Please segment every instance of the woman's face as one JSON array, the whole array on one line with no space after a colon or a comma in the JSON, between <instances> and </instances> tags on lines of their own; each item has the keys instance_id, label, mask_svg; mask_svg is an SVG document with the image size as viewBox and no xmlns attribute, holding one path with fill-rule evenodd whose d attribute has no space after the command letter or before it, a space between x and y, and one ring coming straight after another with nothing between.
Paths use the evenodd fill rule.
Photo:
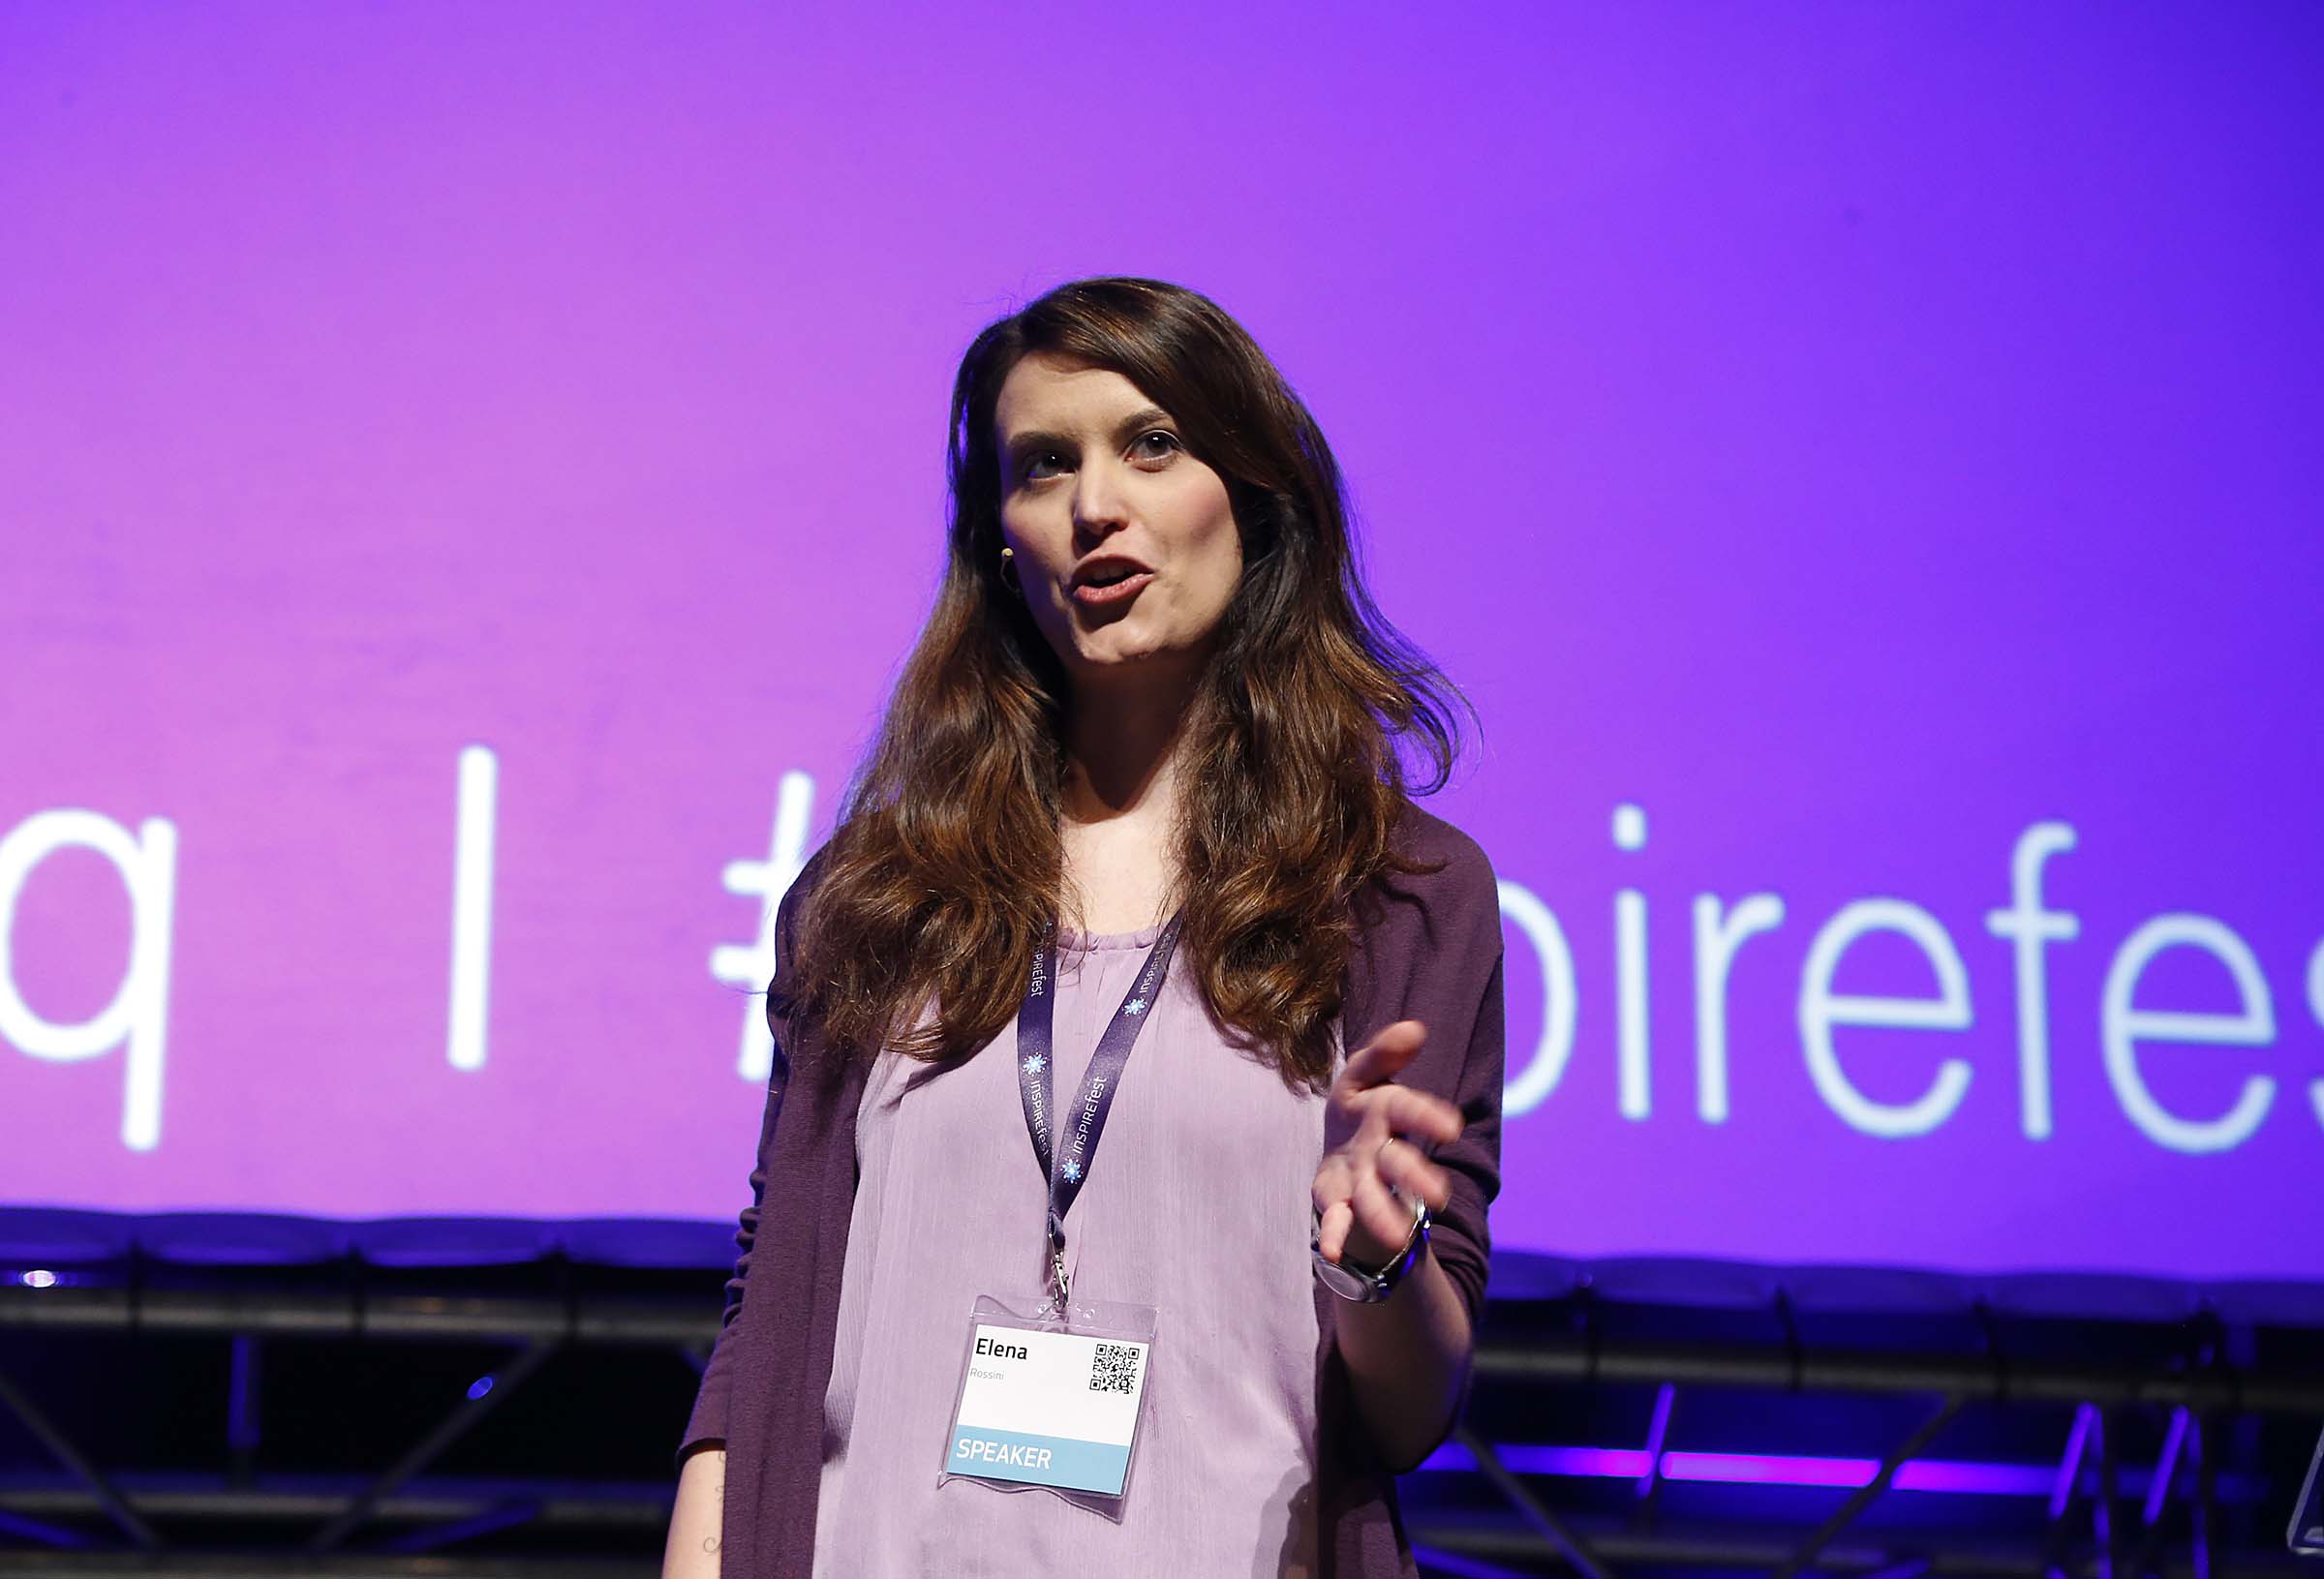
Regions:
<instances>
[{"instance_id":1,"label":"woman's face","mask_svg":"<svg viewBox=\"0 0 2324 1579\"><path fill-rule=\"evenodd\" d=\"M1243 569L1239 535L1222 477L1185 448L1177 423L1119 374L1028 353L1004 380L995 410L1003 533L1030 614L1077 686L1198 669Z\"/></svg>"}]
</instances>

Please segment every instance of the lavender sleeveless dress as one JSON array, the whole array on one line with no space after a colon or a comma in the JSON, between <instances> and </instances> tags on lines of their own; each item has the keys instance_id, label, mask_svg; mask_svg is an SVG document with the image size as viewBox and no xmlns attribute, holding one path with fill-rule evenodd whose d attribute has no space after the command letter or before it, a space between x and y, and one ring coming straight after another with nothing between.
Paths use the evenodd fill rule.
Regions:
<instances>
[{"instance_id":1,"label":"lavender sleeveless dress","mask_svg":"<svg viewBox=\"0 0 2324 1579\"><path fill-rule=\"evenodd\" d=\"M837 1579L1088 1573L1112 1579L1197 1575L1305 1575L1314 1571L1317 1325L1309 1263L1310 1189L1323 1139L1323 1097L1290 1090L1269 1066L1234 1048L1212 1022L1179 955L1136 1044L1086 1184L1065 1225L1076 1295L1159 1308L1138 1454L1120 1524L1041 1490L1003 1491L964 1479L938 1486L970 1307L980 1293L1029 1309L1045 1278L1045 1183L1024 1129L1014 1068L1015 1023L973 1058L947 1072L884 1051L872 1069L855 1126L859 1181L849 1231L825 1423L813 1571ZM1060 933L1055 1020L1055 1090L1072 1091L1160 927L1129 934Z\"/></svg>"}]
</instances>

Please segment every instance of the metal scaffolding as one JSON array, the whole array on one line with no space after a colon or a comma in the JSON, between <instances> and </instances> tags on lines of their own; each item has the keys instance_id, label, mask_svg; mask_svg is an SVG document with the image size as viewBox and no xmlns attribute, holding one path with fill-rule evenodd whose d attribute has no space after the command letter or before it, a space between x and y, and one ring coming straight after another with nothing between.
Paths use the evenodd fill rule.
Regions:
<instances>
[{"instance_id":1,"label":"metal scaffolding","mask_svg":"<svg viewBox=\"0 0 2324 1579\"><path fill-rule=\"evenodd\" d=\"M2112 1358L2072 1343L2046 1356L1987 1339L1978 1351L1807 1342L1780 1310L1768 1323L1702 1319L1703 1336L1630 1330L1587 1294L1487 1320L1467 1417L1407 1496L1410 1528L1429 1565L1446 1574L1577 1573L1596 1579L1679 1570L1905 1575L2261 1575L2292 1571L2280 1546L2237 1536L2232 1507L2277 1496L2275 1464L2264 1456L2228 1470L2233 1443L2269 1416L2309 1426L2324 1418L2324 1374L2309 1355L2278 1363L2203 1322ZM544 1271L536 1286L502 1291L324 1278L290 1287L232 1280L162 1288L137 1279L0 1285L0 1415L15 1420L46 1463L0 1473L1 1572L363 1573L475 1574L646 1572L668 1517L672 1480L578 1479L515 1464L453 1472L443 1462L488 1417L521 1404L554 1358L622 1349L670 1357L665 1382L618 1411L635 1432L675 1436L719 1323L715 1276L692 1289L588 1287ZM402 1447L363 1473L290 1473L265 1465L269 1430L260 1380L270 1358L311 1344L348 1345L378 1368L448 1345L489 1346L500 1357ZM208 1469L109 1463L86 1445L87 1425L34 1384L45 1346L66 1339L96 1351L160 1338L224 1346L224 1383ZM1973 1410L2028 1416L2013 1441L2051 1440L2049 1465L2018 1465L2014 1491L2034 1473L2041 1516L1987 1537L1968 1519L1867 1521L1905 1493L1934 1508L1947 1486L1929 1454ZM1721 1396L1922 1401L1917 1416L1872 1450L1859 1431L1842 1458L1708 1452L1680 1441ZM1777 1529L1674 1505L1725 1473L1730 1482L1824 1488L1825 1503ZM1556 1444L1540 1434L1571 1403L1635 1393L1644 1427L1632 1442ZM2131 1426L2144 1420L2160 1446L2130 1463ZM1974 1477L1953 1465L1953 1502L1978 1495ZM211 1531L237 1531L234 1557L214 1550ZM577 1563L575 1552L618 1550L629 1555ZM1722 1325L1758 1329L1750 1340L1720 1335Z\"/></svg>"}]
</instances>

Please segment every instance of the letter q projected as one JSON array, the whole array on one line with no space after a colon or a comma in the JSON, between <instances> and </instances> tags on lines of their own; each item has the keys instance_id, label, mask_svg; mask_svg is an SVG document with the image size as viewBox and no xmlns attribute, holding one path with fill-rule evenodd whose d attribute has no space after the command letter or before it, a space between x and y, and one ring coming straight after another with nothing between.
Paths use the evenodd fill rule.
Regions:
<instances>
[{"instance_id":1,"label":"letter q projected","mask_svg":"<svg viewBox=\"0 0 2324 1579\"><path fill-rule=\"evenodd\" d=\"M1946 1058L1923 1096L1907 1105L1879 1103L1860 1092L1842 1071L1831 1035L1834 1025L1956 1031L1970 1027L1972 1012L1965 967L1948 934L1929 912L1901 899L1860 899L1843 908L1816 935L1803 970L1798 1019L1807 1067L1819 1094L1839 1116L1860 1132L1886 1139L1929 1134L1952 1115L1967 1093L1972 1071L1964 1059ZM1912 999L1834 994L1830 987L1843 954L1863 935L1878 930L1896 931L1917 945L1937 975L1938 996Z\"/></svg>"},{"instance_id":2,"label":"letter q projected","mask_svg":"<svg viewBox=\"0 0 2324 1579\"><path fill-rule=\"evenodd\" d=\"M136 836L118 823L94 811L55 808L33 815L0 839L0 1036L33 1057L64 1063L98 1056L118 1045L126 1047L122 1140L132 1150L151 1150L159 1142L176 847L176 829L165 819L146 819ZM128 963L112 999L100 1013L76 1024L55 1024L36 1014L16 986L13 950L16 907L31 872L46 857L71 847L86 847L110 862L130 894L132 926Z\"/></svg>"}]
</instances>

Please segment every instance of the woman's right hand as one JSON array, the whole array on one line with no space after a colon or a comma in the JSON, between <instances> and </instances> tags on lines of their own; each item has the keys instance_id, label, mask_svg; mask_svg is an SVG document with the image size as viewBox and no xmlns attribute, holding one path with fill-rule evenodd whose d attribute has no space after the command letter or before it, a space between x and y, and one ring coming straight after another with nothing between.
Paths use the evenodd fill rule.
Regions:
<instances>
[{"instance_id":1,"label":"woman's right hand","mask_svg":"<svg viewBox=\"0 0 2324 1579\"><path fill-rule=\"evenodd\" d=\"M663 1579L717 1579L721 1569L720 1552L726 1452L722 1446L701 1448L688 1457L682 1468L667 1538L661 1573Z\"/></svg>"}]
</instances>

